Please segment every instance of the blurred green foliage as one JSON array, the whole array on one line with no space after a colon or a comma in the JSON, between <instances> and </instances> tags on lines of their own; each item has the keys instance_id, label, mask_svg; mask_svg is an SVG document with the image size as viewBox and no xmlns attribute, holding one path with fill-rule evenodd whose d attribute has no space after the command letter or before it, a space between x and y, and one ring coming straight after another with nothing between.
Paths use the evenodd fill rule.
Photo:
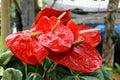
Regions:
<instances>
[{"instance_id":1,"label":"blurred green foliage","mask_svg":"<svg viewBox=\"0 0 120 80\"><path fill-rule=\"evenodd\" d=\"M2 57L0 57L1 61L0 59L1 63L0 64L2 69L0 69L1 74L2 78L2 80L112 80L112 78L104 68L102 68L96 71L97 72L88 73L84 73L78 72L63 66L53 62L48 58L47 58L39 65L29 65L22 62L17 58L13 55L12 54L9 50L6 51L0 54L0 56L4 56ZM6 64L2 64L7 60L8 60ZM11 55L11 57L9 56L7 55ZM8 59L9 57L9 61Z\"/></svg>"}]
</instances>

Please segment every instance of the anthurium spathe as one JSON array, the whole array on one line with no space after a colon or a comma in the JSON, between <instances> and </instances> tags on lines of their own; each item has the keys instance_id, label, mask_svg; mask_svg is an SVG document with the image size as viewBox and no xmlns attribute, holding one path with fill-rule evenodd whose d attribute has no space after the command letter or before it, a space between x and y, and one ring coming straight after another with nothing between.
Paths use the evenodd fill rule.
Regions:
<instances>
[{"instance_id":1,"label":"anthurium spathe","mask_svg":"<svg viewBox=\"0 0 120 80\"><path fill-rule=\"evenodd\" d=\"M63 16L61 20L64 25L68 24L67 23L71 18L71 11L69 10L59 10L51 8L45 8L39 12L36 17L34 25L35 24L37 24L38 23L40 18L44 16L46 16L50 18L52 16L58 17L64 12L66 12L66 15L65 13L64 18ZM34 26L33 25L33 27L34 27Z\"/></svg>"},{"instance_id":2,"label":"anthurium spathe","mask_svg":"<svg viewBox=\"0 0 120 80\"><path fill-rule=\"evenodd\" d=\"M10 50L22 61L28 64L34 64L32 65L39 64L40 64L43 59L49 54L47 50L41 45L43 45L48 48L56 52L63 52L67 51L71 47L74 37L72 32L69 28L62 24L63 23L59 20L66 14L66 12L64 13L58 17L51 17L50 19L46 16L41 17L38 22L38 24L35 24L33 28L32 26L32 29L20 32L14 33L10 35L6 38L6 43ZM39 34L40 32L40 36ZM68 35L69 33L69 37ZM62 41L62 45L61 43Z\"/></svg>"},{"instance_id":3,"label":"anthurium spathe","mask_svg":"<svg viewBox=\"0 0 120 80\"><path fill-rule=\"evenodd\" d=\"M96 46L91 44L93 43L91 41L94 39L92 38L91 38L93 34L94 35L95 34L96 35L96 32L94 32L94 29L92 34L90 33L92 32L91 30L89 34L89 31L85 32L83 31L87 31L85 30L89 28L87 26L85 29L85 26L83 30L74 23L74 21L69 21L68 25L67 26L73 31L74 35L74 43L77 43L77 45L71 47L68 52L65 52L68 54L61 54L63 55L57 54L56 54L53 52L52 52L48 55L50 59L51 59L55 62L59 64L61 64L67 67L77 71L89 73L87 72L93 72L97 70L102 67L102 59L98 51L94 48ZM98 39L98 42L95 43L95 44L101 42L99 40L100 38L95 38L99 36L100 37L100 35L98 35L96 36L93 36L95 40ZM90 36L90 39L88 42L86 37L88 37L88 40ZM99 33L98 31L97 33Z\"/></svg>"},{"instance_id":4,"label":"anthurium spathe","mask_svg":"<svg viewBox=\"0 0 120 80\"><path fill-rule=\"evenodd\" d=\"M102 67L102 60L101 56L100 56L98 51L90 45L87 43L82 44L81 42L81 44L77 46L72 48L67 52L64 54L56 54L53 52L52 52L48 55L50 59L57 63L65 66L74 70L81 72L89 73L90 72L94 72L100 68Z\"/></svg>"},{"instance_id":5,"label":"anthurium spathe","mask_svg":"<svg viewBox=\"0 0 120 80\"><path fill-rule=\"evenodd\" d=\"M28 64L37 65L35 64L40 64L43 59L49 54L47 50L43 47L37 37L37 35L38 35L42 34L38 32L36 33L34 33L29 30L25 30L25 31L14 33L10 35L6 38L6 43L8 47L13 53L15 56L16 56L22 61Z\"/></svg>"},{"instance_id":6,"label":"anthurium spathe","mask_svg":"<svg viewBox=\"0 0 120 80\"><path fill-rule=\"evenodd\" d=\"M85 37L83 38L84 42L89 43L91 46L96 47L101 41L100 30L99 29L95 29L91 28L86 25L81 24L83 25L78 25L72 20L71 19L68 23L68 25L67 25L71 30L74 34L75 37L78 38L79 41L79 38ZM76 40L77 40L77 39L76 38Z\"/></svg>"},{"instance_id":7,"label":"anthurium spathe","mask_svg":"<svg viewBox=\"0 0 120 80\"><path fill-rule=\"evenodd\" d=\"M60 52L64 52L68 51L71 46L73 42L74 38L72 31L66 26L63 24L62 23L57 17L53 16L49 18L45 16L44 16L41 18L40 19L38 23L39 26L33 27L37 29L34 29L34 31L40 31L44 33L39 37L39 39L40 41L42 45L43 45L49 49L53 51L58 53Z\"/></svg>"},{"instance_id":8,"label":"anthurium spathe","mask_svg":"<svg viewBox=\"0 0 120 80\"><path fill-rule=\"evenodd\" d=\"M6 38L6 42L10 50L22 61L28 64L34 64L32 65L39 64L40 64L42 60L46 58L46 56L47 56L55 62L56 62L65 66L69 68L71 68L77 71L84 72L93 72L101 68L102 64L102 59L98 52L94 47L100 42L100 38L96 38L97 36L101 37L99 35L95 36L92 35L96 34L95 35L99 32L99 30L89 29L84 27L84 30L82 27L78 27L73 21L67 21L70 19L67 19L63 16L65 16L67 12L66 11L59 15L57 14L60 12L54 13L58 15L56 15L52 16L45 13L49 11L49 9L39 13L31 29L29 30L24 31L15 33L10 35ZM53 10L50 9L50 11L53 11L53 13L57 11ZM93 39L97 41L95 42L91 42ZM47 15L45 17L44 13L45 14ZM98 32L93 32L95 31L97 31ZM91 34L92 31L93 33ZM91 38L86 38L89 37ZM49 50L49 54L48 52Z\"/></svg>"}]
</instances>

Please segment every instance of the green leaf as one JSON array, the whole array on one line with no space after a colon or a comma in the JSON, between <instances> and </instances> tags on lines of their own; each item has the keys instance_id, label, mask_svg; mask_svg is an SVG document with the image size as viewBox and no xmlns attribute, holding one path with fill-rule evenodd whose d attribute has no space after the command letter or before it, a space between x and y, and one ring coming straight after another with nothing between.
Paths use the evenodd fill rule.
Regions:
<instances>
[{"instance_id":1,"label":"green leaf","mask_svg":"<svg viewBox=\"0 0 120 80\"><path fill-rule=\"evenodd\" d=\"M53 71L50 72L46 74L48 75L45 76L47 76L47 80L57 80L56 76L57 74Z\"/></svg>"},{"instance_id":2,"label":"green leaf","mask_svg":"<svg viewBox=\"0 0 120 80\"><path fill-rule=\"evenodd\" d=\"M68 76L66 77L65 77L61 80L78 80L74 77L76 76Z\"/></svg>"},{"instance_id":3,"label":"green leaf","mask_svg":"<svg viewBox=\"0 0 120 80\"><path fill-rule=\"evenodd\" d=\"M21 71L23 75L23 80L25 79L25 68L23 64L17 57L13 55L10 60L7 64L7 65L4 66L7 68L13 68L17 69Z\"/></svg>"},{"instance_id":4,"label":"green leaf","mask_svg":"<svg viewBox=\"0 0 120 80\"><path fill-rule=\"evenodd\" d=\"M81 80L101 80L95 77L89 76L88 76L84 76L79 79Z\"/></svg>"},{"instance_id":5,"label":"green leaf","mask_svg":"<svg viewBox=\"0 0 120 80\"><path fill-rule=\"evenodd\" d=\"M58 65L53 70L47 73L47 80L65 80L65 79L67 80L66 78L70 78L70 76L73 76L70 72L68 68L65 68L65 67ZM73 80L73 79L69 79L69 80ZM69 77L68 76L69 76Z\"/></svg>"},{"instance_id":6,"label":"green leaf","mask_svg":"<svg viewBox=\"0 0 120 80\"><path fill-rule=\"evenodd\" d=\"M0 76L3 76L4 69L1 65L0 68Z\"/></svg>"},{"instance_id":7,"label":"green leaf","mask_svg":"<svg viewBox=\"0 0 120 80\"><path fill-rule=\"evenodd\" d=\"M7 63L8 64L4 66L7 68L11 68L9 67L13 68L18 69L23 72L24 72L24 66L23 62L20 61L17 57L13 55L11 58L11 60ZM14 65L14 66L13 67L13 65Z\"/></svg>"},{"instance_id":8,"label":"green leaf","mask_svg":"<svg viewBox=\"0 0 120 80\"><path fill-rule=\"evenodd\" d=\"M117 63L115 63L116 69L119 74L120 74L120 65Z\"/></svg>"},{"instance_id":9,"label":"green leaf","mask_svg":"<svg viewBox=\"0 0 120 80\"><path fill-rule=\"evenodd\" d=\"M112 80L112 78L107 72L104 68L102 68L96 71L97 72L89 73L80 73L81 78L82 77L86 76L84 77L88 76L90 76L86 78L92 77L93 78L94 76L95 80L97 78L99 80ZM84 79L83 78L83 80L84 80Z\"/></svg>"},{"instance_id":10,"label":"green leaf","mask_svg":"<svg viewBox=\"0 0 120 80\"><path fill-rule=\"evenodd\" d=\"M0 64L5 65L8 63L13 55L11 51L9 50L6 51L0 54Z\"/></svg>"},{"instance_id":11,"label":"green leaf","mask_svg":"<svg viewBox=\"0 0 120 80\"><path fill-rule=\"evenodd\" d=\"M110 66L104 66L104 69L108 71L112 71L114 69Z\"/></svg>"},{"instance_id":12,"label":"green leaf","mask_svg":"<svg viewBox=\"0 0 120 80\"><path fill-rule=\"evenodd\" d=\"M104 80L113 80L113 79L103 67L101 70L104 76Z\"/></svg>"},{"instance_id":13,"label":"green leaf","mask_svg":"<svg viewBox=\"0 0 120 80\"><path fill-rule=\"evenodd\" d=\"M76 0L72 0L70 1L74 1Z\"/></svg>"},{"instance_id":14,"label":"green leaf","mask_svg":"<svg viewBox=\"0 0 120 80\"><path fill-rule=\"evenodd\" d=\"M87 76L97 78L99 80L105 80L104 77L103 73L102 73L101 69L97 70L96 72L90 73L83 73L79 74L81 75L81 77Z\"/></svg>"},{"instance_id":15,"label":"green leaf","mask_svg":"<svg viewBox=\"0 0 120 80\"><path fill-rule=\"evenodd\" d=\"M51 64L52 62L47 56L43 61L44 67L48 68Z\"/></svg>"},{"instance_id":16,"label":"green leaf","mask_svg":"<svg viewBox=\"0 0 120 80\"><path fill-rule=\"evenodd\" d=\"M8 68L4 71L3 75L2 80L22 80L22 76L23 76L21 72L21 71L18 70L13 68Z\"/></svg>"},{"instance_id":17,"label":"green leaf","mask_svg":"<svg viewBox=\"0 0 120 80\"><path fill-rule=\"evenodd\" d=\"M44 80L40 74L36 73L29 73L26 79L27 80Z\"/></svg>"}]
</instances>

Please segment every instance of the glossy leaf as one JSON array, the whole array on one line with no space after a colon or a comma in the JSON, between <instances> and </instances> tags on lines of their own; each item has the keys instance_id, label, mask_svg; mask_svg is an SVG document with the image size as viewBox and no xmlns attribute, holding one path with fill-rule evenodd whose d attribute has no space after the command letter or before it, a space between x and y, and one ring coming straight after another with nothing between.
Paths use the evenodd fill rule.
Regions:
<instances>
[{"instance_id":1,"label":"glossy leaf","mask_svg":"<svg viewBox=\"0 0 120 80\"><path fill-rule=\"evenodd\" d=\"M21 71L18 70L13 68L8 68L4 71L3 75L2 80L22 80L22 76L23 76L21 72Z\"/></svg>"},{"instance_id":2,"label":"glossy leaf","mask_svg":"<svg viewBox=\"0 0 120 80\"><path fill-rule=\"evenodd\" d=\"M90 76L84 76L79 79L81 80L100 80L98 78Z\"/></svg>"},{"instance_id":3,"label":"glossy leaf","mask_svg":"<svg viewBox=\"0 0 120 80\"><path fill-rule=\"evenodd\" d=\"M27 80L44 80L40 74L36 73L29 73L26 79Z\"/></svg>"},{"instance_id":4,"label":"glossy leaf","mask_svg":"<svg viewBox=\"0 0 120 80\"><path fill-rule=\"evenodd\" d=\"M1 65L0 68L0 76L3 76L4 69Z\"/></svg>"},{"instance_id":5,"label":"glossy leaf","mask_svg":"<svg viewBox=\"0 0 120 80\"><path fill-rule=\"evenodd\" d=\"M10 60L13 55L11 51L9 50L6 51L0 54L0 64L6 65Z\"/></svg>"},{"instance_id":6,"label":"glossy leaf","mask_svg":"<svg viewBox=\"0 0 120 80\"><path fill-rule=\"evenodd\" d=\"M72 76L72 74L66 69L68 68L64 68L59 65L57 65L53 70L47 73L47 80L64 80L68 78L68 76ZM69 79L70 79L70 78L69 77Z\"/></svg>"},{"instance_id":7,"label":"glossy leaf","mask_svg":"<svg viewBox=\"0 0 120 80\"><path fill-rule=\"evenodd\" d=\"M68 76L62 79L63 80L79 80L75 78L75 76Z\"/></svg>"},{"instance_id":8,"label":"glossy leaf","mask_svg":"<svg viewBox=\"0 0 120 80\"><path fill-rule=\"evenodd\" d=\"M104 79L107 80L113 80L112 76L103 68L101 70L104 76Z\"/></svg>"},{"instance_id":9,"label":"glossy leaf","mask_svg":"<svg viewBox=\"0 0 120 80\"><path fill-rule=\"evenodd\" d=\"M120 74L120 65L117 63L115 63L116 69L119 74Z\"/></svg>"},{"instance_id":10,"label":"glossy leaf","mask_svg":"<svg viewBox=\"0 0 120 80\"><path fill-rule=\"evenodd\" d=\"M89 80L89 77L93 77L98 79L99 80L114 80L112 78L104 68L102 68L92 73L80 73L81 78L82 77L86 77L87 75L88 79Z\"/></svg>"},{"instance_id":11,"label":"glossy leaf","mask_svg":"<svg viewBox=\"0 0 120 80\"><path fill-rule=\"evenodd\" d=\"M43 65L44 63L44 67L48 68L52 63L52 62L47 56L45 60L44 58Z\"/></svg>"}]
</instances>

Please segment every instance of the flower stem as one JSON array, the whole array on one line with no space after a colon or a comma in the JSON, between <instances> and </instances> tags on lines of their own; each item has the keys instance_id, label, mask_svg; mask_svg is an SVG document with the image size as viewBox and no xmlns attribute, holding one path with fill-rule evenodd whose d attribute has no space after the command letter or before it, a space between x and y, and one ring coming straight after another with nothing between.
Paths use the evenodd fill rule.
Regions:
<instances>
[{"instance_id":1,"label":"flower stem","mask_svg":"<svg viewBox=\"0 0 120 80\"><path fill-rule=\"evenodd\" d=\"M75 80L80 80L79 75L79 74L74 72L74 70L70 69L71 74L73 75Z\"/></svg>"},{"instance_id":2,"label":"flower stem","mask_svg":"<svg viewBox=\"0 0 120 80\"><path fill-rule=\"evenodd\" d=\"M38 73L40 72L38 72L39 70L39 65L36 65L36 69L35 72Z\"/></svg>"},{"instance_id":3,"label":"flower stem","mask_svg":"<svg viewBox=\"0 0 120 80\"><path fill-rule=\"evenodd\" d=\"M44 72L42 77L45 79L48 72L54 64L54 62L52 62L49 66L45 71L46 72Z\"/></svg>"},{"instance_id":4,"label":"flower stem","mask_svg":"<svg viewBox=\"0 0 120 80\"><path fill-rule=\"evenodd\" d=\"M27 69L27 64L23 62L23 64L25 67L25 76L27 77L28 70Z\"/></svg>"}]
</instances>

